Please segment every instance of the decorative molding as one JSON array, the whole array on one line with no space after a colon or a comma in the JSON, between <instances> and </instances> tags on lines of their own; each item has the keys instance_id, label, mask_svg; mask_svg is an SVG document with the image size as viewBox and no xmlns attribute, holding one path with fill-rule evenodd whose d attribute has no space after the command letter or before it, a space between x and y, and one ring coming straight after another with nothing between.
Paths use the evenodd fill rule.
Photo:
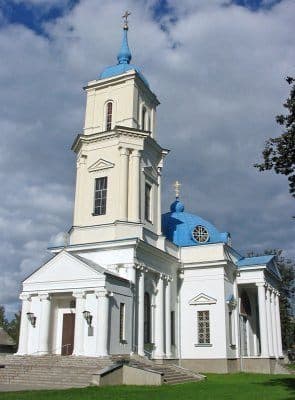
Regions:
<instances>
[{"instance_id":1,"label":"decorative molding","mask_svg":"<svg viewBox=\"0 0 295 400\"><path fill-rule=\"evenodd\" d=\"M113 168L115 164L101 158L98 160L89 167L88 170L89 172L93 172L110 168Z\"/></svg>"},{"instance_id":2,"label":"decorative molding","mask_svg":"<svg viewBox=\"0 0 295 400\"><path fill-rule=\"evenodd\" d=\"M205 305L216 304L217 300L216 299L209 296L203 293L200 293L200 294L189 301L189 304L192 305Z\"/></svg>"}]
</instances>

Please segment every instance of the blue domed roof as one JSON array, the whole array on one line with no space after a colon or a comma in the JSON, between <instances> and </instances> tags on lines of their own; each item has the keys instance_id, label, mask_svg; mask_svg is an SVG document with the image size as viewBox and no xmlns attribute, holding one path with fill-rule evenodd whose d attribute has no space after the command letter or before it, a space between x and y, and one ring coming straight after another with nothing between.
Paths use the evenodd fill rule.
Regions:
<instances>
[{"instance_id":1,"label":"blue domed roof","mask_svg":"<svg viewBox=\"0 0 295 400\"><path fill-rule=\"evenodd\" d=\"M230 235L226 232L219 232L216 227L209 222L196 215L184 212L184 206L177 198L171 205L170 209L171 211L162 215L162 230L165 237L178 246L190 246L205 245L209 243L228 243ZM204 242L198 242L193 236L193 231L197 226L202 226L208 233L208 239Z\"/></svg>"},{"instance_id":2,"label":"blue domed roof","mask_svg":"<svg viewBox=\"0 0 295 400\"><path fill-rule=\"evenodd\" d=\"M137 66L133 64L130 64L132 57L129 47L127 34L129 26L125 25L123 31L123 38L120 51L117 56L118 64L106 67L100 75L100 79L103 79L111 77L122 74L131 70L135 70L144 83L149 87L149 85L147 81Z\"/></svg>"}]
</instances>

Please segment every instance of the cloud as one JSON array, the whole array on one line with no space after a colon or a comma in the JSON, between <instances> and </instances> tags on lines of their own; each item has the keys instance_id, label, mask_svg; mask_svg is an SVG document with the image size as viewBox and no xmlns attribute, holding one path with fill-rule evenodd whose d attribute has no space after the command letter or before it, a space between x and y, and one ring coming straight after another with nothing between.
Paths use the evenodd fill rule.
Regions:
<instances>
[{"instance_id":1,"label":"cloud","mask_svg":"<svg viewBox=\"0 0 295 400\"><path fill-rule=\"evenodd\" d=\"M270 9L255 12L221 1L208 2L168 1L169 10L154 19L155 1L125 1L119 4L115 1L83 0L66 15L42 25L48 37L40 36L24 26L7 24L0 29L0 79L1 89L0 130L0 176L1 192L0 215L0 267L2 279L0 285L0 303L5 303L10 310L17 307L17 298L21 280L49 257L45 250L49 242L55 243L71 225L75 177L75 159L69 148L77 133L81 132L84 118L85 97L81 88L87 81L97 78L104 66L114 63L121 39L120 20L123 9L131 9L129 38L135 64L141 66L145 76L161 101L158 111L157 136L160 144L173 150L167 158L163 172L163 212L173 200L172 182L178 179L182 182L182 198L187 211L198 214L214 223L222 231L231 231L235 248L245 252L249 250L262 251L266 248L280 247L293 257L294 220L290 219L294 212L294 202L288 193L286 178L269 173L259 173L252 165L259 160L264 140L281 132L273 117L282 111L282 103L288 94L289 87L284 82L284 76L292 75L295 38L289 34L293 29L294 1L283 1Z\"/></svg>"}]
</instances>

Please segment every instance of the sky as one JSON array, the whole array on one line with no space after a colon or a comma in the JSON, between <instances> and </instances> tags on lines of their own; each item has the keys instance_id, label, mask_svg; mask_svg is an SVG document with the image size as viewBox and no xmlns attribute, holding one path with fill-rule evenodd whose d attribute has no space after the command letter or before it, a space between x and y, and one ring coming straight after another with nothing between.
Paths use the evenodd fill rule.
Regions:
<instances>
[{"instance_id":1,"label":"sky","mask_svg":"<svg viewBox=\"0 0 295 400\"><path fill-rule=\"evenodd\" d=\"M18 297L22 280L49 258L47 247L58 242L61 234L71 228L75 179L75 157L70 148L77 134L82 132L85 107L85 95L82 88L89 80L97 79L104 67L115 63L121 40L122 14L126 9L131 10L129 40L134 63L140 67L160 101L157 116L157 138L162 146L170 149L163 172L163 213L174 199L172 183L177 179L182 183L181 196L186 210L214 223L219 231L230 231L234 248L246 256L251 251L262 253L267 249L282 249L286 257L295 258L294 241L294 201L288 192L287 178L270 172L260 173L252 164L261 161L261 153L266 139L282 133L274 117L284 111L282 105L291 89L284 79L289 75L294 76L294 59L295 39L294 28L295 2L291 0L181 0L79 0L0 0L0 185L0 301L10 314L19 309Z\"/></svg>"}]
</instances>

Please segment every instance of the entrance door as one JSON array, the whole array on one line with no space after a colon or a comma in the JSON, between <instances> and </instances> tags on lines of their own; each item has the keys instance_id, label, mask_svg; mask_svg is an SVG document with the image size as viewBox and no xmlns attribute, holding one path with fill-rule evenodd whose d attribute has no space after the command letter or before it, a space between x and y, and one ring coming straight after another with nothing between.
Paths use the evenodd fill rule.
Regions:
<instances>
[{"instance_id":1,"label":"entrance door","mask_svg":"<svg viewBox=\"0 0 295 400\"><path fill-rule=\"evenodd\" d=\"M75 314L71 313L66 313L68 314L63 314L63 320L62 337L62 341L61 354L64 355L71 355L73 351L74 345L74 338L75 318Z\"/></svg>"}]
</instances>

